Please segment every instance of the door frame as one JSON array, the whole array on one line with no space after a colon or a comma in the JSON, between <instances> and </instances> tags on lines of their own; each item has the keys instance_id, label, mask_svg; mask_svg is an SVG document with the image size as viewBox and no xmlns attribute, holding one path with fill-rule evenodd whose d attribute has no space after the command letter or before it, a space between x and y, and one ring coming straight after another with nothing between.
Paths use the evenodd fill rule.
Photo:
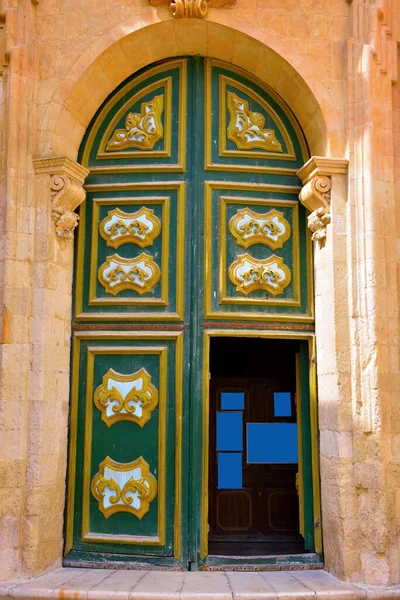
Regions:
<instances>
[{"instance_id":1,"label":"door frame","mask_svg":"<svg viewBox=\"0 0 400 600\"><path fill-rule=\"evenodd\" d=\"M212 329L203 329L202 336L202 356L197 359L198 369L194 369L193 377L201 376L199 358L204 363L201 375L202 393L198 395L200 401L191 420L192 424L191 456L190 465L191 472L195 474L201 462L201 494L198 493L198 478L190 478L190 527L193 533L190 537L191 543L190 558L192 569L208 569L226 564L224 557L208 557L208 504L209 482L209 387L210 343L212 337L227 337L256 338L284 340L299 340L307 343L308 365L302 356L301 375L302 381L307 384L309 399L309 419L303 419L303 433L305 425L309 427L310 435L312 495L312 535L315 552L300 555L276 556L258 558L246 557L229 558L229 564L288 564L293 561L308 563L322 562L322 540L319 459L316 365L316 348L314 333L261 331L252 329ZM302 385L302 394L306 393Z\"/></svg>"}]
</instances>

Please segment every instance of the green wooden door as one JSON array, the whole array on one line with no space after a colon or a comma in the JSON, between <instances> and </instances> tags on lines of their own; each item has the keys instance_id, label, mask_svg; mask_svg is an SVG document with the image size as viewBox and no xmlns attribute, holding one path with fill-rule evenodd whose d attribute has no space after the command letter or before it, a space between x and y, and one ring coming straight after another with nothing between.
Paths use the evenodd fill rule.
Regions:
<instances>
[{"instance_id":1,"label":"green wooden door","mask_svg":"<svg viewBox=\"0 0 400 600\"><path fill-rule=\"evenodd\" d=\"M217 61L192 58L169 60L140 72L120 86L107 100L93 119L81 146L80 161L91 170L86 182L87 198L81 209L76 252L72 391L66 555L67 564L125 561L172 567L207 560L207 545L204 541L207 518L207 463L208 349L210 337L232 330L234 335L247 335L243 330L275 331L284 327L286 335L301 336L300 328L312 329L311 246L305 223L306 214L298 200L299 182L296 173L308 157L305 142L294 116L278 97L249 74Z\"/></svg>"}]
</instances>

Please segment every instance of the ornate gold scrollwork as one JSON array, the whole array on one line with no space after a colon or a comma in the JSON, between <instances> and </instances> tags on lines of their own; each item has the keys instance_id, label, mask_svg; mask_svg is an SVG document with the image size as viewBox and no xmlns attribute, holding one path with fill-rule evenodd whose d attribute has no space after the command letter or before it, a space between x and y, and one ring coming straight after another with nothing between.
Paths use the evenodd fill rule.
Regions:
<instances>
[{"instance_id":1,"label":"ornate gold scrollwork","mask_svg":"<svg viewBox=\"0 0 400 600\"><path fill-rule=\"evenodd\" d=\"M157 95L150 102L141 103L141 113L128 113L125 122L125 129L116 129L107 144L106 148L106 152L119 151L128 148L136 148L140 150L152 150L157 142L163 138L163 128L161 120L164 106L164 99L163 95Z\"/></svg>"},{"instance_id":2,"label":"ornate gold scrollwork","mask_svg":"<svg viewBox=\"0 0 400 600\"><path fill-rule=\"evenodd\" d=\"M117 208L108 212L108 214L102 221L99 229L101 237L105 240L108 246L116 248L123 244L131 242L136 244L143 248L152 245L154 240L157 238L161 230L161 221L154 215L154 211L143 206L140 210L133 213L126 213Z\"/></svg>"},{"instance_id":3,"label":"ornate gold scrollwork","mask_svg":"<svg viewBox=\"0 0 400 600\"><path fill-rule=\"evenodd\" d=\"M93 495L99 504L99 509L106 518L118 512L126 512L131 513L140 519L148 512L150 503L155 497L157 493L157 482L155 478L149 471L149 466L142 456L130 463L119 463L107 456L99 466L99 471L92 480L91 489Z\"/></svg>"},{"instance_id":4,"label":"ornate gold scrollwork","mask_svg":"<svg viewBox=\"0 0 400 600\"><path fill-rule=\"evenodd\" d=\"M94 402L96 406L101 412L102 419L109 427L114 423L118 421L125 420L131 421L142 427L149 421L152 412L156 407L158 403L158 392L155 386L151 382L151 375L143 368L135 373L126 375L117 372L110 368L103 378L103 382L96 390L94 394Z\"/></svg>"},{"instance_id":5,"label":"ornate gold scrollwork","mask_svg":"<svg viewBox=\"0 0 400 600\"><path fill-rule=\"evenodd\" d=\"M130 259L124 258L117 254L107 257L106 261L99 267L98 276L100 283L104 286L106 293L116 296L120 292L124 290L132 290L142 295L151 292L160 279L161 273L159 267L154 261L152 256L142 252L138 257Z\"/></svg>"},{"instance_id":6,"label":"ornate gold scrollwork","mask_svg":"<svg viewBox=\"0 0 400 600\"><path fill-rule=\"evenodd\" d=\"M227 130L227 138L233 142L239 150L250 150L258 148L268 151L283 152L282 146L276 138L274 130L270 129L263 129L265 124L265 117L260 113L251 111L247 100L242 99L232 92L227 91L227 106L230 117L230 121Z\"/></svg>"},{"instance_id":7,"label":"ornate gold scrollwork","mask_svg":"<svg viewBox=\"0 0 400 600\"><path fill-rule=\"evenodd\" d=\"M236 261L231 264L228 271L229 278L236 287L236 291L246 296L256 290L262 290L274 296L282 294L291 281L291 274L290 270L284 263L283 259L274 255L266 259L262 260L255 259L246 253L238 256Z\"/></svg>"},{"instance_id":8,"label":"ornate gold scrollwork","mask_svg":"<svg viewBox=\"0 0 400 600\"><path fill-rule=\"evenodd\" d=\"M240 246L247 248L257 243L263 244L274 250L282 247L285 242L289 239L291 231L289 223L284 217L282 212L273 209L266 213L257 213L247 207L238 210L236 214L230 219L228 227L231 234L236 240L236 243Z\"/></svg>"}]
</instances>

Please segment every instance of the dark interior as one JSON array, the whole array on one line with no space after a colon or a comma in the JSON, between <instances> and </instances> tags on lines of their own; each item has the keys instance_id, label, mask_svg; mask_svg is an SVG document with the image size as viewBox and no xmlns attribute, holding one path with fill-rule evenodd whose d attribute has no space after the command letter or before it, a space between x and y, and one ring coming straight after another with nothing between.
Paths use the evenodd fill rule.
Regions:
<instances>
[{"instance_id":1,"label":"dark interior","mask_svg":"<svg viewBox=\"0 0 400 600\"><path fill-rule=\"evenodd\" d=\"M301 342L257 338L221 337L211 339L210 362L210 420L209 499L209 554L223 556L256 556L297 554L305 551L303 538L299 532L299 505L296 487L296 474L298 470L297 447L296 382L296 358Z\"/></svg>"}]
</instances>

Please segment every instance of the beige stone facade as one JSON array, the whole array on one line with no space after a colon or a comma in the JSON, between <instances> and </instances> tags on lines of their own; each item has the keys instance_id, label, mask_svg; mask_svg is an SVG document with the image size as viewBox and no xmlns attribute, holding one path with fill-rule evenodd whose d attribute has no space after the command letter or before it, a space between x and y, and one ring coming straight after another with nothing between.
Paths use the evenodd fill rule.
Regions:
<instances>
[{"instance_id":1,"label":"beige stone facade","mask_svg":"<svg viewBox=\"0 0 400 600\"><path fill-rule=\"evenodd\" d=\"M400 84L399 80L400 3L396 0L242 0L210 3L206 17L175 18L168 2L141 0L0 0L1 139L0 144L0 304L2 312L0 358L0 581L36 576L60 567L62 559L68 424L73 249L74 209L83 201L86 170L76 163L79 146L90 121L103 101L120 83L142 67L168 57L198 54L221 59L250 71L276 91L291 108L306 135L313 160L299 173L305 183L303 202L313 211L321 207L322 226L317 219L314 262L323 539L326 569L345 581L381 585L400 583L400 382L399 370L400 220ZM322 192L311 183L326 178L331 191L321 199Z\"/></svg>"}]
</instances>

